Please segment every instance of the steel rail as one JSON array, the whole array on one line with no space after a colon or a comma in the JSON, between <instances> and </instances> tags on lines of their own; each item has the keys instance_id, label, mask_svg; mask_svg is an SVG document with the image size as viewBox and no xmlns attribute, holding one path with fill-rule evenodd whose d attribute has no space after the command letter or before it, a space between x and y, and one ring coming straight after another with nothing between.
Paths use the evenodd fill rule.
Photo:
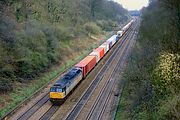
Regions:
<instances>
[{"instance_id":1,"label":"steel rail","mask_svg":"<svg viewBox=\"0 0 180 120\"><path fill-rule=\"evenodd\" d=\"M99 73L98 73L93 81L83 94L83 95L74 107L66 117L65 119L70 120L75 119L79 113L80 111L83 107L86 102L89 98L92 93L95 89L99 82L102 80L103 76L109 65L112 61L115 55L116 56L118 52L118 51L122 46L128 35L127 32L124 39L121 42L121 43L115 50L108 60L105 64L101 69Z\"/></svg>"}]
</instances>

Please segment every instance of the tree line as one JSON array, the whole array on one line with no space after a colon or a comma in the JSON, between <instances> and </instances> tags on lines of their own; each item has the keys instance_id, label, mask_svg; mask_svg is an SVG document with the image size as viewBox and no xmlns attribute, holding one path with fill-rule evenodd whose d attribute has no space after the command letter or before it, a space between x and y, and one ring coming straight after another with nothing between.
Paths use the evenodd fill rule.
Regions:
<instances>
[{"instance_id":1,"label":"tree line","mask_svg":"<svg viewBox=\"0 0 180 120\"><path fill-rule=\"evenodd\" d=\"M129 18L128 11L126 10L120 5L112 1L104 0L30 0L26 1L22 0L1 0L0 3L0 91L5 92L9 91L13 89L13 82L17 81L21 82L25 82L29 80L33 79L39 75L39 73L46 71L50 67L54 64L61 62L61 50L63 47L63 43L64 43L82 35L88 35L88 33L97 34L102 31L111 31L113 27L125 21Z\"/></svg>"}]
</instances>

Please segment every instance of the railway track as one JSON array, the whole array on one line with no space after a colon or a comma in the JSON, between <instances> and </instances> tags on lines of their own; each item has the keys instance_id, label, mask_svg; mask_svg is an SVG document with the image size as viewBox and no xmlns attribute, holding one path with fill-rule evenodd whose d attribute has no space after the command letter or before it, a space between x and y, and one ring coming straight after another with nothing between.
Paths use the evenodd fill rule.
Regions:
<instances>
[{"instance_id":1,"label":"railway track","mask_svg":"<svg viewBox=\"0 0 180 120\"><path fill-rule=\"evenodd\" d=\"M96 119L100 119L102 113L105 107L105 103L106 105L109 98L109 96L110 96L115 85L115 79L112 77L117 74L116 73L115 71L120 67L116 67L110 77L107 81L105 85L104 85L102 90L98 96L98 97L91 108L90 109L90 110L87 116L86 115L86 119L94 119L92 120ZM123 62L119 61L117 65L117 66L121 66L119 65ZM98 115L99 113L99 117ZM102 102L99 102L100 101Z\"/></svg>"},{"instance_id":2,"label":"railway track","mask_svg":"<svg viewBox=\"0 0 180 120\"><path fill-rule=\"evenodd\" d=\"M102 116L102 114L105 109L105 104L107 104L111 94L113 88L115 84L115 81L112 76L116 75L115 74L115 72L118 68L119 67L114 67L114 68L110 74L108 78L108 79L104 85L104 87L102 88L100 93L92 107L90 109L89 114L85 117L84 113L82 119L92 119L92 120L96 119L100 119ZM101 71L91 85L84 94L83 96L76 105L67 116L65 119L68 120L73 120L77 119L80 113L87 102L89 98L97 86L99 82L103 79L103 77L106 72L105 72L108 65L107 66L105 65L102 69ZM113 52L116 52L112 55L115 55L111 58L109 63L107 61L107 64L110 64L110 63L114 57L118 52L118 51L123 44L125 40L131 39L130 36L127 35L123 41L123 43ZM123 53L125 54L126 50L127 51L129 44L129 42L125 49ZM119 61L117 65L118 66L123 62L119 59ZM131 32L131 37L133 37L133 32ZM109 85L111 89L106 89ZM94 116L92 118L92 115ZM132 29L134 28L129 28ZM102 99L104 100L99 100ZM102 102L97 102L100 101ZM94 114L96 114L96 115L93 115ZM97 114L99 114L98 116ZM102 72L104 73L101 73ZM104 92L105 91L107 92Z\"/></svg>"},{"instance_id":3,"label":"railway track","mask_svg":"<svg viewBox=\"0 0 180 120\"><path fill-rule=\"evenodd\" d=\"M19 120L25 120L31 117L32 113L33 114L42 106L49 100L49 96L47 93L43 98L38 101L29 109L22 114L18 119Z\"/></svg>"},{"instance_id":4,"label":"railway track","mask_svg":"<svg viewBox=\"0 0 180 120\"><path fill-rule=\"evenodd\" d=\"M46 103L48 102L49 98L49 92L46 92L47 86L51 84L55 81L61 76L63 75L61 74L64 74L66 70L58 74L53 78L52 79L49 83L41 87L38 91L28 98L27 98L22 102L15 108L11 111L2 117L1 116L0 120L15 120L13 119L20 120L25 120L30 118L32 114L33 114L39 109ZM20 115L16 116L13 116L13 115L17 110L26 105L29 100L38 94L41 94L44 93L46 94L41 95L36 102L32 102L34 103L29 107L25 109L25 112ZM44 89L44 91L41 90Z\"/></svg>"},{"instance_id":5,"label":"railway track","mask_svg":"<svg viewBox=\"0 0 180 120\"><path fill-rule=\"evenodd\" d=\"M16 118L15 119L21 120L25 120L29 119L29 120L33 119L37 119L46 120L50 119L54 114L60 107L61 106L52 106L50 102L49 101L49 93L46 93L44 96L35 103L28 109L23 113ZM106 63L102 68L98 74L96 75L96 79L94 80L90 86L86 91L87 94L82 97L83 98L85 98L82 100L88 100L89 97L92 93L95 88L95 86L99 84L99 83L102 79L102 78L106 73L105 71L107 70L108 66L112 63L113 59L117 54L119 50L124 44L124 43L128 38L130 31L127 31L126 33L120 42L120 43L118 42L117 44L120 44L115 50ZM80 105L82 105L86 102L79 104L81 109L82 106ZM77 103L76 107L78 105ZM132 29L131 27L130 29ZM68 117L67 118L68 120Z\"/></svg>"},{"instance_id":6,"label":"railway track","mask_svg":"<svg viewBox=\"0 0 180 120\"><path fill-rule=\"evenodd\" d=\"M59 106L51 106L51 108L39 119L42 120L49 120L59 108Z\"/></svg>"},{"instance_id":7,"label":"railway track","mask_svg":"<svg viewBox=\"0 0 180 120\"><path fill-rule=\"evenodd\" d=\"M117 79L117 84L119 84L114 90L116 95L115 96L111 96L111 97L108 104L106 106L103 114L102 115L101 119L104 120L108 120L109 118L111 119L115 119L116 114L120 99L121 99L121 96L124 89L125 88L126 80L123 79L122 74L120 74ZM133 38L132 38L133 40L130 45L130 49L128 50L129 54L131 52L134 45L136 41L138 33L140 22L138 20L137 26L136 24L136 29L135 29ZM123 58L125 59L129 56L127 55ZM123 66L126 67L127 63L126 65ZM124 69L123 71L120 72L123 73ZM118 97L116 96L118 93Z\"/></svg>"},{"instance_id":8,"label":"railway track","mask_svg":"<svg viewBox=\"0 0 180 120\"><path fill-rule=\"evenodd\" d=\"M105 72L109 65L112 61L115 55L114 53L111 57L112 58L108 60L104 66L105 69L102 68L98 74L97 76L96 74L97 78L96 76L97 80L97 81L93 81L94 84L98 84L98 79L99 81L101 77L102 76L106 73ZM45 113L47 114L45 114L40 118L44 120L47 119L45 120L52 118L49 116L51 116L58 110L56 109L52 109L54 110L49 110ZM89 87L89 90L91 90L87 92L91 93L92 87ZM115 50L117 50L121 47L119 47ZM122 41L121 45L123 43L123 39ZM45 117L48 116L50 117Z\"/></svg>"},{"instance_id":9,"label":"railway track","mask_svg":"<svg viewBox=\"0 0 180 120\"><path fill-rule=\"evenodd\" d=\"M123 67L124 62L125 64L125 59L127 56L127 54L124 54L123 58L119 62L115 69L115 73L114 71L112 75L113 76L110 81L110 84L108 85L106 85L106 90L105 88L101 94L100 94L98 99L96 99L95 103L94 103L92 108L90 110L86 118L88 120L97 120L95 119L100 120L105 120L105 117L103 116L106 116L105 111L107 110L107 106L110 104L111 100L111 99L114 95L113 92L115 91L113 91L117 83L116 78L118 78L118 75L116 71L120 71L121 67ZM132 42L130 42L128 43L128 47L126 47L126 53L129 53L127 52L130 45L131 46L132 46ZM130 39L134 39L135 35L135 31L133 31L132 36Z\"/></svg>"}]
</instances>

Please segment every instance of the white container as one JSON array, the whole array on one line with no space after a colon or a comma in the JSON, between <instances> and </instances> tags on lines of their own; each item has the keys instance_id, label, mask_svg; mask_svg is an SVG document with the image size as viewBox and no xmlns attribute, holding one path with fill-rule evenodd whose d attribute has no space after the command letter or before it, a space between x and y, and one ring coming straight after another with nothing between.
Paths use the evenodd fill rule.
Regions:
<instances>
[{"instance_id":1,"label":"white container","mask_svg":"<svg viewBox=\"0 0 180 120\"><path fill-rule=\"evenodd\" d=\"M104 48L104 53L106 54L108 51L108 47L109 49L108 44L103 44L100 46L98 47Z\"/></svg>"},{"instance_id":2,"label":"white container","mask_svg":"<svg viewBox=\"0 0 180 120\"><path fill-rule=\"evenodd\" d=\"M118 37L121 37L123 33L123 31L118 31L117 34Z\"/></svg>"},{"instance_id":3,"label":"white container","mask_svg":"<svg viewBox=\"0 0 180 120\"><path fill-rule=\"evenodd\" d=\"M112 46L113 45L116 43L116 39L117 35L114 35L106 41L111 42L112 42Z\"/></svg>"},{"instance_id":4,"label":"white container","mask_svg":"<svg viewBox=\"0 0 180 120\"><path fill-rule=\"evenodd\" d=\"M100 59L100 55L99 52L95 51L92 52L88 55L92 56L96 56L96 63L98 63Z\"/></svg>"},{"instance_id":5,"label":"white container","mask_svg":"<svg viewBox=\"0 0 180 120\"><path fill-rule=\"evenodd\" d=\"M107 50L107 53L109 51L110 47L108 43L106 42L105 41L102 45L106 46Z\"/></svg>"},{"instance_id":6,"label":"white container","mask_svg":"<svg viewBox=\"0 0 180 120\"><path fill-rule=\"evenodd\" d=\"M130 27L134 20L131 20L129 23L122 28L123 33L126 32L129 27Z\"/></svg>"}]
</instances>

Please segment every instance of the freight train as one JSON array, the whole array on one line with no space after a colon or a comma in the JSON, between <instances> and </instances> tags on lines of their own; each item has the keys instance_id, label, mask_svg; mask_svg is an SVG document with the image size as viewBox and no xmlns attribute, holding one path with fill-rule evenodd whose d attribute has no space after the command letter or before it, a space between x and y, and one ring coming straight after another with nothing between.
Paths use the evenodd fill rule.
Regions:
<instances>
[{"instance_id":1,"label":"freight train","mask_svg":"<svg viewBox=\"0 0 180 120\"><path fill-rule=\"evenodd\" d=\"M50 89L50 100L53 104L56 103L56 104L64 101L69 94L77 85L83 79L84 79L95 66L107 53L113 46L123 35L129 28L133 22L135 20L131 20L128 24L123 27L120 31L118 31L116 35L114 35L93 51L81 61L78 63L61 77Z\"/></svg>"}]
</instances>

